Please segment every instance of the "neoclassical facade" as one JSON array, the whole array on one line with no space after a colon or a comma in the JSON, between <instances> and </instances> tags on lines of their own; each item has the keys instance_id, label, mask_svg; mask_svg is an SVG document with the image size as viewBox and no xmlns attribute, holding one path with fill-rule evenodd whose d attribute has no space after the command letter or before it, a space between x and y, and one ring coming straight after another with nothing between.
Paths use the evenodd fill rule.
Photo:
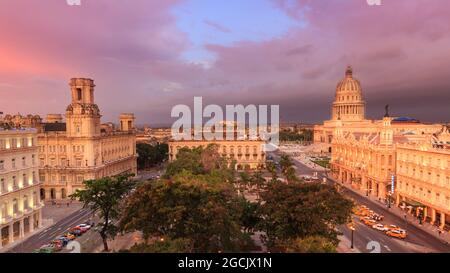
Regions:
<instances>
[{"instance_id":1,"label":"neoclassical facade","mask_svg":"<svg viewBox=\"0 0 450 273\"><path fill-rule=\"evenodd\" d=\"M364 134L376 133L383 129L383 120L372 120L366 119L365 112L366 103L364 99L362 85L360 81L354 77L353 69L349 66L346 70L344 78L336 84L335 99L331 108L331 119L326 121L321 125L314 126L314 143L319 144L323 144L330 153L331 151L333 136L338 123L342 124L342 131L351 133ZM391 128L395 134L407 134L419 136L423 134L433 134L441 129L442 124L424 124L414 119L400 117L392 119Z\"/></svg>"},{"instance_id":2,"label":"neoclassical facade","mask_svg":"<svg viewBox=\"0 0 450 273\"><path fill-rule=\"evenodd\" d=\"M414 207L418 216L422 217L424 221L428 221L438 225L442 228L448 223L450 223L450 133L447 127L441 133L421 143L410 143L403 145L397 146L397 178L396 197L397 205L401 205Z\"/></svg>"},{"instance_id":3,"label":"neoclassical facade","mask_svg":"<svg viewBox=\"0 0 450 273\"><path fill-rule=\"evenodd\" d=\"M207 140L199 141L192 140L188 141L169 141L169 160L171 161L176 160L177 154L180 149L185 148L206 147L211 144L218 145L219 152L222 156L235 161L237 170L254 170L261 168L265 165L266 155L263 149L264 141L257 140L253 141L249 140L235 140L230 141L226 140L218 141L205 141Z\"/></svg>"},{"instance_id":4,"label":"neoclassical facade","mask_svg":"<svg viewBox=\"0 0 450 273\"><path fill-rule=\"evenodd\" d=\"M101 123L101 117L100 110L94 100L94 81L90 79L76 78L70 80L70 88L72 100L66 109L65 124L61 114L52 114L47 116L47 121L42 126L42 130L38 133L39 157L39 177L44 186L41 193L43 199L65 199L75 191L83 188L83 181L127 173L137 174L136 138L134 124L134 115L129 113L120 115L120 128L108 130Z\"/></svg>"},{"instance_id":5,"label":"neoclassical facade","mask_svg":"<svg viewBox=\"0 0 450 273\"><path fill-rule=\"evenodd\" d=\"M223 121L222 124L223 128L215 128L214 126L210 128L204 128L202 132L210 132L221 135L221 139L207 140L203 138L203 140L194 140L194 134L192 130L191 138L187 140L183 138L180 140L169 140L169 161L173 161L176 160L178 151L184 147L191 149L197 147L206 147L211 144L218 145L219 152L222 156L227 158L231 161L235 161L237 170L254 170L262 168L265 166L266 158L265 146L266 142L259 137L251 138L249 132L248 128L242 131L238 128L237 124L233 122L233 129L230 131L233 136L231 139L227 138L227 122Z\"/></svg>"},{"instance_id":6,"label":"neoclassical facade","mask_svg":"<svg viewBox=\"0 0 450 273\"><path fill-rule=\"evenodd\" d=\"M331 168L334 178L355 188L364 191L367 196L374 196L381 199L385 199L391 190L392 182L392 177L396 175L396 145L409 142L409 135L398 134L394 133L392 126L392 118L386 117L383 120L383 127L379 132L369 133L355 133L343 131L342 125L338 123L335 132L332 144Z\"/></svg>"},{"instance_id":7,"label":"neoclassical facade","mask_svg":"<svg viewBox=\"0 0 450 273\"><path fill-rule=\"evenodd\" d=\"M42 219L41 208L44 206L40 199L40 190L41 184L39 180L37 134L36 129L14 129L6 130L0 128L0 236L0 250L5 247L24 238L24 237L42 226Z\"/></svg>"}]
</instances>

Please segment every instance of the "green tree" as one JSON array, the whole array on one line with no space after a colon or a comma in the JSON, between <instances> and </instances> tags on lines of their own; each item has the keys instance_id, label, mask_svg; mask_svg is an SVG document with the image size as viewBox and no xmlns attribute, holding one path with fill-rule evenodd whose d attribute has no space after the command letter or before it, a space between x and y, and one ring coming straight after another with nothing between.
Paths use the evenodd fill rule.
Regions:
<instances>
[{"instance_id":1,"label":"green tree","mask_svg":"<svg viewBox=\"0 0 450 273\"><path fill-rule=\"evenodd\" d=\"M243 247L242 242L248 242L246 235L242 230L241 219L243 208L233 189L230 185L205 182L202 177L197 178L185 172L171 181L158 181L154 183L147 183L138 188L127 201L120 223L121 229L126 232L138 230L143 232L144 238L161 237L171 240L186 239L192 242L192 252L240 251Z\"/></svg>"},{"instance_id":2,"label":"green tree","mask_svg":"<svg viewBox=\"0 0 450 273\"><path fill-rule=\"evenodd\" d=\"M188 253L192 252L192 242L187 239L176 239L172 240L168 239L158 240L150 243L144 243L135 245L127 251L123 251L121 252L142 253Z\"/></svg>"},{"instance_id":3,"label":"green tree","mask_svg":"<svg viewBox=\"0 0 450 273\"><path fill-rule=\"evenodd\" d=\"M336 243L333 242L326 238L318 236L309 236L305 238L298 238L289 240L285 243L279 246L279 249L286 253L336 253Z\"/></svg>"},{"instance_id":4,"label":"green tree","mask_svg":"<svg viewBox=\"0 0 450 273\"><path fill-rule=\"evenodd\" d=\"M284 175L286 175L288 169L293 167L294 165L293 161L291 159L288 155L282 155L280 159L280 164L281 170Z\"/></svg>"},{"instance_id":5,"label":"green tree","mask_svg":"<svg viewBox=\"0 0 450 273\"><path fill-rule=\"evenodd\" d=\"M266 164L266 170L270 173L272 178L271 177L272 182L278 181L278 175L276 165L271 161L267 161Z\"/></svg>"},{"instance_id":6,"label":"green tree","mask_svg":"<svg viewBox=\"0 0 450 273\"><path fill-rule=\"evenodd\" d=\"M266 233L266 240L268 248L274 248L285 243L290 240L312 236L320 236L327 239L336 244L338 243L337 237L338 233L336 227L343 224L347 223L350 219L353 203L337 192L334 187L317 183L269 183L267 189L260 194L262 200L260 210L261 220L258 225L260 229Z\"/></svg>"},{"instance_id":7,"label":"green tree","mask_svg":"<svg viewBox=\"0 0 450 273\"><path fill-rule=\"evenodd\" d=\"M104 221L99 232L103 242L105 252L109 251L107 240L110 238L114 238L117 233L117 228L113 222L120 216L120 204L124 197L133 189L135 182L130 179L132 175L120 175L122 176L111 177L107 177L95 180L89 180L84 182L84 189L78 190L70 196L73 199L77 199L84 203L84 207L89 209L94 213L99 213L100 218Z\"/></svg>"},{"instance_id":8,"label":"green tree","mask_svg":"<svg viewBox=\"0 0 450 273\"><path fill-rule=\"evenodd\" d=\"M137 161L139 169L144 169L148 168L153 167L164 162L168 159L168 145L164 143L152 145L144 143L138 143L136 146L138 157Z\"/></svg>"}]
</instances>

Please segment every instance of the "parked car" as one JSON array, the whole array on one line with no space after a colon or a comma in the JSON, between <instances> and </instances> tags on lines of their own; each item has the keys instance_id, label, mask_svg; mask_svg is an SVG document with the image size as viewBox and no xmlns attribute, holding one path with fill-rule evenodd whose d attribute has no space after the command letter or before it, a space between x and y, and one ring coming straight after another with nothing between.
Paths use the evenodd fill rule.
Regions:
<instances>
[{"instance_id":1,"label":"parked car","mask_svg":"<svg viewBox=\"0 0 450 273\"><path fill-rule=\"evenodd\" d=\"M363 222L364 224L371 227L376 224L376 221L372 219L364 219Z\"/></svg>"},{"instance_id":2,"label":"parked car","mask_svg":"<svg viewBox=\"0 0 450 273\"><path fill-rule=\"evenodd\" d=\"M386 232L387 235L391 237L402 239L404 239L408 236L407 235L406 231L400 229L396 229L394 230L390 230Z\"/></svg>"},{"instance_id":3,"label":"parked car","mask_svg":"<svg viewBox=\"0 0 450 273\"><path fill-rule=\"evenodd\" d=\"M76 228L77 228L83 232L81 233L84 233L91 229L91 226L86 224L81 224L75 227Z\"/></svg>"},{"instance_id":4,"label":"parked car","mask_svg":"<svg viewBox=\"0 0 450 273\"><path fill-rule=\"evenodd\" d=\"M381 224L376 224L372 226L372 228L377 230L385 232L389 231L389 228Z\"/></svg>"},{"instance_id":5,"label":"parked car","mask_svg":"<svg viewBox=\"0 0 450 273\"><path fill-rule=\"evenodd\" d=\"M77 237L76 236L70 233L66 233L62 236L68 239L69 240L73 240Z\"/></svg>"},{"instance_id":6,"label":"parked car","mask_svg":"<svg viewBox=\"0 0 450 273\"><path fill-rule=\"evenodd\" d=\"M394 225L390 225L388 226L389 230L395 230L400 229L398 226Z\"/></svg>"},{"instance_id":7,"label":"parked car","mask_svg":"<svg viewBox=\"0 0 450 273\"><path fill-rule=\"evenodd\" d=\"M77 236L81 236L83 232L79 229L75 228L73 228L69 230L69 233L73 235L79 237Z\"/></svg>"},{"instance_id":8,"label":"parked car","mask_svg":"<svg viewBox=\"0 0 450 273\"><path fill-rule=\"evenodd\" d=\"M60 242L61 242L63 247L65 247L70 241L71 240L66 237L62 236L57 238L53 241Z\"/></svg>"},{"instance_id":9,"label":"parked car","mask_svg":"<svg viewBox=\"0 0 450 273\"><path fill-rule=\"evenodd\" d=\"M370 216L370 217L375 220L378 221L382 221L384 218L384 216L374 213Z\"/></svg>"}]
</instances>

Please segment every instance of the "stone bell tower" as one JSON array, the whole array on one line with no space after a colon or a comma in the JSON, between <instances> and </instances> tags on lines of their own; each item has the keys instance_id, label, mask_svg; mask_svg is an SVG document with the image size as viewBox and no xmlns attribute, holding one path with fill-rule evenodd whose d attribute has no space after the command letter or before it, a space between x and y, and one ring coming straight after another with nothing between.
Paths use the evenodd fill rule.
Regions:
<instances>
[{"instance_id":1,"label":"stone bell tower","mask_svg":"<svg viewBox=\"0 0 450 273\"><path fill-rule=\"evenodd\" d=\"M94 102L94 82L92 79L80 78L72 78L69 84L71 88L72 100L71 104L66 108L66 115L67 127L66 129L68 137L95 137L100 136L100 119L101 117L99 108Z\"/></svg>"},{"instance_id":2,"label":"stone bell tower","mask_svg":"<svg viewBox=\"0 0 450 273\"><path fill-rule=\"evenodd\" d=\"M130 113L122 113L119 118L120 120L120 131L127 132L133 132L135 128L135 118L134 114Z\"/></svg>"}]
</instances>

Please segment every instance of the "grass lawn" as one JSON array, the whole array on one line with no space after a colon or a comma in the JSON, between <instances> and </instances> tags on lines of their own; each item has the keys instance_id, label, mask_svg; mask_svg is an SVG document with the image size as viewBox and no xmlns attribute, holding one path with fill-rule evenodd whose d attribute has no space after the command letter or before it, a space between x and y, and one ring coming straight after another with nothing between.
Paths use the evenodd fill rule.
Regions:
<instances>
[{"instance_id":1,"label":"grass lawn","mask_svg":"<svg viewBox=\"0 0 450 273\"><path fill-rule=\"evenodd\" d=\"M322 167L327 168L329 167L330 160L313 160L312 162Z\"/></svg>"}]
</instances>

